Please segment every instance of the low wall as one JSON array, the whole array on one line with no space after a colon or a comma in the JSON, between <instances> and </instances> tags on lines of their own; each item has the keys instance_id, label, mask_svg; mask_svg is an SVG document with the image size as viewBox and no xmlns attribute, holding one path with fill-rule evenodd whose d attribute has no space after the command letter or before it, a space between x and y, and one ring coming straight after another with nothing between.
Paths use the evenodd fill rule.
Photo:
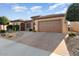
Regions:
<instances>
[{"instance_id":1,"label":"low wall","mask_svg":"<svg viewBox=\"0 0 79 59\"><path fill-rule=\"evenodd\" d=\"M72 31L79 32L79 22L71 22L71 29Z\"/></svg>"},{"instance_id":2,"label":"low wall","mask_svg":"<svg viewBox=\"0 0 79 59\"><path fill-rule=\"evenodd\" d=\"M7 30L6 26L7 28L7 25L2 26L4 25L0 25L0 30Z\"/></svg>"}]
</instances>

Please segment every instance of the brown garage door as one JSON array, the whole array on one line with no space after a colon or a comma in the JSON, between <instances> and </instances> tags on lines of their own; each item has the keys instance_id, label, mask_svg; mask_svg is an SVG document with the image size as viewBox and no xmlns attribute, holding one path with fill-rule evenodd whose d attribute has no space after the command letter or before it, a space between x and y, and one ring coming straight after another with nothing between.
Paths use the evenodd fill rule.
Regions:
<instances>
[{"instance_id":1,"label":"brown garage door","mask_svg":"<svg viewBox=\"0 0 79 59\"><path fill-rule=\"evenodd\" d=\"M61 20L53 20L49 21L39 21L38 24L39 24L38 27L38 31L43 32L62 32L62 29Z\"/></svg>"}]
</instances>

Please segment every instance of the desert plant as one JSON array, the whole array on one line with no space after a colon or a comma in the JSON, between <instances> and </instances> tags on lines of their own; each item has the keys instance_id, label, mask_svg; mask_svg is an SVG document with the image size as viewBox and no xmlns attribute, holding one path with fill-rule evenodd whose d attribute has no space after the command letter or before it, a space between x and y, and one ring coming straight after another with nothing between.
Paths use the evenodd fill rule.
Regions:
<instances>
[{"instance_id":1,"label":"desert plant","mask_svg":"<svg viewBox=\"0 0 79 59\"><path fill-rule=\"evenodd\" d=\"M0 30L0 33L5 33L7 31L5 30Z\"/></svg>"},{"instance_id":2,"label":"desert plant","mask_svg":"<svg viewBox=\"0 0 79 59\"><path fill-rule=\"evenodd\" d=\"M73 37L77 35L75 34L77 33L71 32L69 33L69 37Z\"/></svg>"},{"instance_id":3,"label":"desert plant","mask_svg":"<svg viewBox=\"0 0 79 59\"><path fill-rule=\"evenodd\" d=\"M34 32L36 32L36 30L34 29L31 30Z\"/></svg>"}]
</instances>

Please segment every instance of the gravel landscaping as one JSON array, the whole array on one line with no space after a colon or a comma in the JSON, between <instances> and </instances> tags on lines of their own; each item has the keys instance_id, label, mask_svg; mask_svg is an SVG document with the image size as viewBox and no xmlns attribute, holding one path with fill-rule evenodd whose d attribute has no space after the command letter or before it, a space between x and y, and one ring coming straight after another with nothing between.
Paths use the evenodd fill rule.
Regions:
<instances>
[{"instance_id":1,"label":"gravel landscaping","mask_svg":"<svg viewBox=\"0 0 79 59\"><path fill-rule=\"evenodd\" d=\"M67 38L66 43L68 49L71 56L79 56L79 34L77 33L76 32L76 36L70 37Z\"/></svg>"}]
</instances>

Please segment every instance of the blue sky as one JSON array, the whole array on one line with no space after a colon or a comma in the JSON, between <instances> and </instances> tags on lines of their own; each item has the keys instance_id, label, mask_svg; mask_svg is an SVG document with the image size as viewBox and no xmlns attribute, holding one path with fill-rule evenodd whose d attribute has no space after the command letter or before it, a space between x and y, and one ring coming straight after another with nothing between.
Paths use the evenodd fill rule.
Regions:
<instances>
[{"instance_id":1,"label":"blue sky","mask_svg":"<svg viewBox=\"0 0 79 59\"><path fill-rule=\"evenodd\" d=\"M11 20L22 19L26 20L30 20L31 18L30 19L31 16L44 15L55 14L66 13L67 9L71 4L69 3L3 3L5 4L1 3L0 4L0 16L5 16L9 18Z\"/></svg>"}]
</instances>

